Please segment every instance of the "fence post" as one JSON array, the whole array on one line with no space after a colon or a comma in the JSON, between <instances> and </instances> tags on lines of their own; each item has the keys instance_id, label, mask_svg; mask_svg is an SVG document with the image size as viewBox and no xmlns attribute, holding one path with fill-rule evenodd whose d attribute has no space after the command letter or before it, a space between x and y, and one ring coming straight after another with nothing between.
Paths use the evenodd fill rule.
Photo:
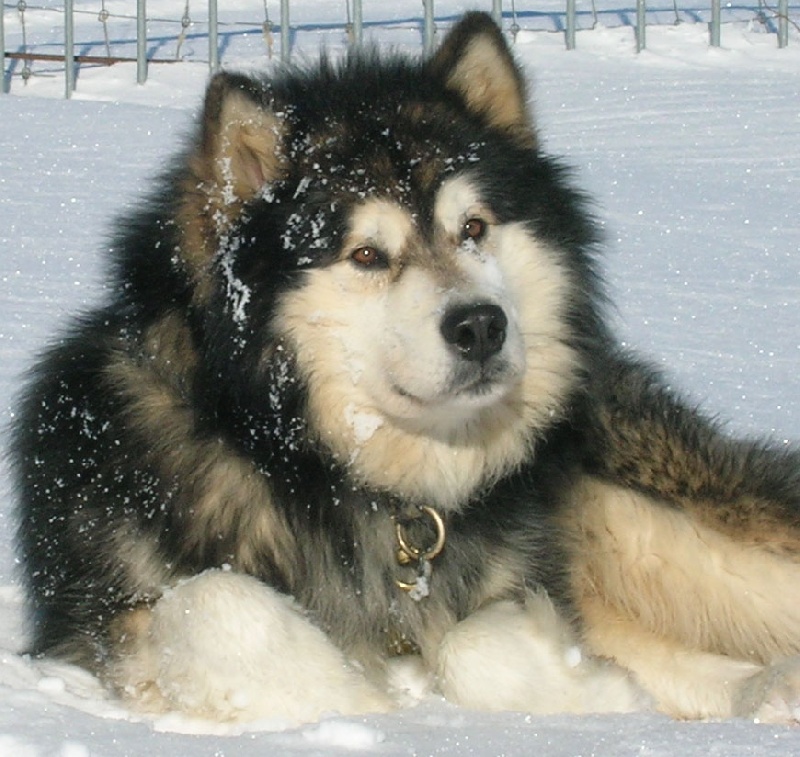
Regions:
<instances>
[{"instance_id":1,"label":"fence post","mask_svg":"<svg viewBox=\"0 0 800 757\"><path fill-rule=\"evenodd\" d=\"M280 5L281 50L281 60L288 63L290 56L289 10L289 0L281 0Z\"/></svg>"},{"instance_id":2,"label":"fence post","mask_svg":"<svg viewBox=\"0 0 800 757\"><path fill-rule=\"evenodd\" d=\"M711 11L710 36L710 46L719 47L721 43L721 5L720 0L712 0Z\"/></svg>"},{"instance_id":3,"label":"fence post","mask_svg":"<svg viewBox=\"0 0 800 757\"><path fill-rule=\"evenodd\" d=\"M147 38L146 15L146 0L137 0L137 83L143 85L147 79Z\"/></svg>"},{"instance_id":4,"label":"fence post","mask_svg":"<svg viewBox=\"0 0 800 757\"><path fill-rule=\"evenodd\" d=\"M362 0L353 0L353 38L355 46L360 47L362 43L363 27L363 15Z\"/></svg>"},{"instance_id":5,"label":"fence post","mask_svg":"<svg viewBox=\"0 0 800 757\"><path fill-rule=\"evenodd\" d=\"M4 4L0 4L0 94L7 93L8 91L6 84L5 57L4 17L5 7L4 9Z\"/></svg>"},{"instance_id":6,"label":"fence post","mask_svg":"<svg viewBox=\"0 0 800 757\"><path fill-rule=\"evenodd\" d=\"M788 35L789 17L788 0L779 0L778 9L778 44L779 48L784 48L788 46Z\"/></svg>"},{"instance_id":7,"label":"fence post","mask_svg":"<svg viewBox=\"0 0 800 757\"><path fill-rule=\"evenodd\" d=\"M637 53L645 49L646 45L646 4L645 0L637 0L636 7L636 49Z\"/></svg>"},{"instance_id":8,"label":"fence post","mask_svg":"<svg viewBox=\"0 0 800 757\"><path fill-rule=\"evenodd\" d=\"M492 16L494 20L499 26L502 25L502 0L492 0Z\"/></svg>"},{"instance_id":9,"label":"fence post","mask_svg":"<svg viewBox=\"0 0 800 757\"><path fill-rule=\"evenodd\" d=\"M576 0L567 0L566 9L566 17L565 40L567 50L574 50L576 46Z\"/></svg>"},{"instance_id":10,"label":"fence post","mask_svg":"<svg viewBox=\"0 0 800 757\"><path fill-rule=\"evenodd\" d=\"M65 98L70 99L75 87L75 68L74 45L74 31L73 0L65 0L64 7L64 51L65 73Z\"/></svg>"},{"instance_id":11,"label":"fence post","mask_svg":"<svg viewBox=\"0 0 800 757\"><path fill-rule=\"evenodd\" d=\"M423 0L424 12L423 46L425 54L429 54L433 51L435 30L433 0Z\"/></svg>"},{"instance_id":12,"label":"fence post","mask_svg":"<svg viewBox=\"0 0 800 757\"><path fill-rule=\"evenodd\" d=\"M219 69L218 23L218 9L217 0L209 0L208 7L208 23L209 45L209 68L212 73Z\"/></svg>"}]
</instances>

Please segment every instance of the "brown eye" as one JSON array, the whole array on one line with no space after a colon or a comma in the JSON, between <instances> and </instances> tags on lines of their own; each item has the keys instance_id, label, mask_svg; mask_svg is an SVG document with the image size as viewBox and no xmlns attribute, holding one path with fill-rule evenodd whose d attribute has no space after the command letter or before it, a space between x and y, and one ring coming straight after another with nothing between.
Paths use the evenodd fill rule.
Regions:
<instances>
[{"instance_id":1,"label":"brown eye","mask_svg":"<svg viewBox=\"0 0 800 757\"><path fill-rule=\"evenodd\" d=\"M481 239L486 235L487 225L483 219L475 217L476 218L471 218L464 223L462 230L464 240L471 239L477 241Z\"/></svg>"},{"instance_id":2,"label":"brown eye","mask_svg":"<svg viewBox=\"0 0 800 757\"><path fill-rule=\"evenodd\" d=\"M362 267L370 267L379 266L384 264L384 258L380 251L373 247L369 246L362 246L353 250L350 257L353 262Z\"/></svg>"}]
</instances>

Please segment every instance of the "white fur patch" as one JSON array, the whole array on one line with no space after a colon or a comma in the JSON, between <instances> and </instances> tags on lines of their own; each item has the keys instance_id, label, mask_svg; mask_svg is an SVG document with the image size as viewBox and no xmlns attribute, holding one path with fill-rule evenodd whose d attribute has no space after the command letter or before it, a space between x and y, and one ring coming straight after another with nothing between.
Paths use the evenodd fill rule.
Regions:
<instances>
[{"instance_id":1,"label":"white fur patch","mask_svg":"<svg viewBox=\"0 0 800 757\"><path fill-rule=\"evenodd\" d=\"M354 248L361 245L373 245L392 256L400 255L414 229L414 224L409 214L400 206L385 200L372 200L362 204L355 209L350 220L350 232L344 248Z\"/></svg>"},{"instance_id":2,"label":"white fur patch","mask_svg":"<svg viewBox=\"0 0 800 757\"><path fill-rule=\"evenodd\" d=\"M435 217L440 223L446 234L455 237L459 236L463 223L473 217L479 217L488 220L493 220L493 215L482 201L476 188L466 176L460 175L445 182L439 191L436 200L434 212Z\"/></svg>"},{"instance_id":3,"label":"white fur patch","mask_svg":"<svg viewBox=\"0 0 800 757\"><path fill-rule=\"evenodd\" d=\"M497 602L473 613L447 634L441 645L437 671L440 689L449 700L470 708L491 711L511 710L542 714L566 712L627 712L649 707L650 700L623 670L611 664L584 657L577 648L568 628L545 594L531 594L524 607L509 601Z\"/></svg>"},{"instance_id":4,"label":"white fur patch","mask_svg":"<svg viewBox=\"0 0 800 757\"><path fill-rule=\"evenodd\" d=\"M249 721L268 718L293 723L316 721L326 712L346 714L387 711L391 706L389 698L370 685L323 633L309 621L291 599L280 594L251 577L227 571L212 570L185 581L168 591L155 606L149 632L129 659L124 661L123 690L135 700L138 696L146 707L180 711L191 716L226 721Z\"/></svg>"},{"instance_id":5,"label":"white fur patch","mask_svg":"<svg viewBox=\"0 0 800 757\"><path fill-rule=\"evenodd\" d=\"M367 442L384 422L384 418L380 415L359 410L356 406L351 404L345 407L344 411L346 419L353 429L355 445L361 445Z\"/></svg>"}]
</instances>

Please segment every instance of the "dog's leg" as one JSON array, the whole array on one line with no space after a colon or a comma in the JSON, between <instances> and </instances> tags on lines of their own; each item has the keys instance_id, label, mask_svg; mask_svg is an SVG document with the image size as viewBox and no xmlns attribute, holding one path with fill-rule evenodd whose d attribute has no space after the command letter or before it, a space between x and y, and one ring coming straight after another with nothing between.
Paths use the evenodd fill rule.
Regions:
<instances>
[{"instance_id":1,"label":"dog's leg","mask_svg":"<svg viewBox=\"0 0 800 757\"><path fill-rule=\"evenodd\" d=\"M690 649L685 644L648 632L638 623L617 615L596 598L593 604L584 606L588 621L587 642L591 648L599 649L633 672L645 689L655 697L658 709L674 717L691 718L724 718L733 716L753 718L759 721L785 723L800 720L800 657L793 657L765 666L734 659L728 656Z\"/></svg>"},{"instance_id":2,"label":"dog's leg","mask_svg":"<svg viewBox=\"0 0 800 757\"><path fill-rule=\"evenodd\" d=\"M563 524L572 537L570 563L573 591L582 619L586 644L593 653L612 659L635 673L644 687L656 697L660 709L680 717L726 717L732 715L750 715L765 719L794 719L793 711L800 698L800 676L796 659L800 644L800 564L759 545L745 545L695 520L691 514L625 488L587 477L574 492L575 499Z\"/></svg>"},{"instance_id":3,"label":"dog's leg","mask_svg":"<svg viewBox=\"0 0 800 757\"><path fill-rule=\"evenodd\" d=\"M465 619L448 632L441 643L437 667L438 685L444 696L452 702L474 709L498 711L511 710L539 713L572 712L629 711L647 708L651 701L623 670L613 664L584 657L577 645L570 629L545 594L530 594L524 606L507 600L488 605Z\"/></svg>"},{"instance_id":4,"label":"dog's leg","mask_svg":"<svg viewBox=\"0 0 800 757\"><path fill-rule=\"evenodd\" d=\"M787 723L800 723L800 656L794 656L767 666L760 673L745 680L739 688L734 701L734 714L753 717L762 722Z\"/></svg>"},{"instance_id":5,"label":"dog's leg","mask_svg":"<svg viewBox=\"0 0 800 757\"><path fill-rule=\"evenodd\" d=\"M186 581L167 591L151 610L143 608L133 613L118 629L121 643L119 659L111 672L111 681L122 694L147 711L177 711L196 717L227 721L249 721L268 718L291 723L314 721L327 712L350 714L390 710L389 698L366 681L364 677L291 600L253 578L227 571L210 571Z\"/></svg>"}]
</instances>

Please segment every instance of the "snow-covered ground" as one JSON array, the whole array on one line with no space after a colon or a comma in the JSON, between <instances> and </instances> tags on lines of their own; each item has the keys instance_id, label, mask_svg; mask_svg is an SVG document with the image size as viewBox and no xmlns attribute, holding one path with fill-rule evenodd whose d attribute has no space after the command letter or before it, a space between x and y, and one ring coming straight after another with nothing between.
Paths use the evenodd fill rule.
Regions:
<instances>
[{"instance_id":1,"label":"snow-covered ground","mask_svg":"<svg viewBox=\"0 0 800 757\"><path fill-rule=\"evenodd\" d=\"M633 17L631 8L603 0L605 25L578 33L578 50L566 53L561 35L541 30L523 12L514 50L535 81L532 101L548 150L568 156L579 182L594 194L607 237L606 269L621 337L651 355L693 397L726 419L737 433L766 434L780 440L800 440L800 34L792 26L789 47L781 51L750 8L728 6L734 20L724 26L722 49L708 49L704 23L649 27L646 53L636 56L631 26L610 24L612 17ZM138 87L134 64L81 69L74 100L63 101L63 78L56 64L35 63L27 86L15 75L9 96L0 96L0 412L5 423L14 415L14 395L33 356L71 313L95 301L101 293L104 239L116 216L130 207L181 140L199 102L207 72L207 42L199 32L184 43L185 63L151 66L148 84ZM125 712L84 673L58 665L35 662L17 654L24 644L21 604L14 574L12 499L5 467L0 468L0 757L151 755L289 755L363 753L381 755L487 755L755 756L800 754L800 730L744 722L676 723L655 715L532 718L521 714L475 715L436 701L387 717L336 718L289 732L270 722L237 731L176 718L142 721ZM343 29L319 30L325 24L341 24L343 3L322 0L294 10L296 21L307 25L294 39L296 55L312 57L320 37L334 50L345 42ZM257 26L263 3L226 2L225 21L246 20L251 34L231 35L226 64L261 66L265 45ZM381 18L410 21L398 29L384 24L368 28L377 42L415 48L420 44L418 3L400 0ZM27 44L60 40L59 13L27 11ZM151 13L180 18L184 2L150 0ZM6 39L19 48L17 5L6 5ZM461 8L455 0L437 5L442 25ZM96 54L104 39L96 32L81 51ZM124 48L133 31L120 27L112 33ZM543 0L537 20L562 4ZM100 3L87 0L77 6L96 11Z\"/></svg>"}]
</instances>

